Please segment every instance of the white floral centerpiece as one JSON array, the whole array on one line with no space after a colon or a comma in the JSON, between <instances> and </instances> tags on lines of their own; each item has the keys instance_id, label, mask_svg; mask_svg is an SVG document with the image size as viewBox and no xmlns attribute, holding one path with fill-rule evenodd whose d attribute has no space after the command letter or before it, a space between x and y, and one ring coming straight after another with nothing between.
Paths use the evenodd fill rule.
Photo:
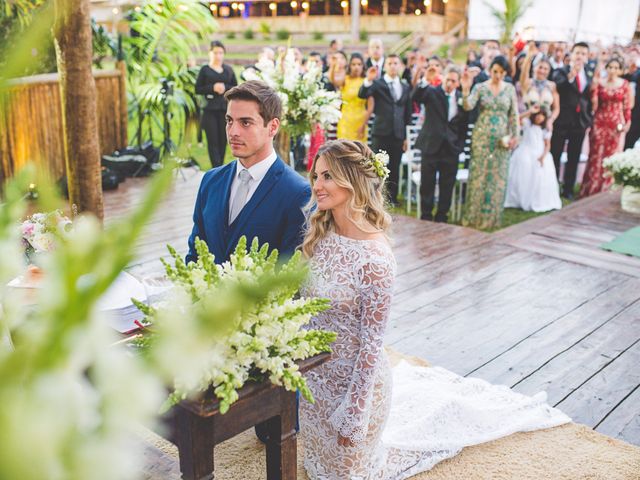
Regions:
<instances>
[{"instance_id":1,"label":"white floral centerpiece","mask_svg":"<svg viewBox=\"0 0 640 480\"><path fill-rule=\"evenodd\" d=\"M217 266L205 242L196 239L197 263L186 264L173 248L168 247L174 260L174 267L164 262L167 274L175 286L163 301L152 307L136 302L150 324L136 342L171 383L174 389L165 405L166 409L184 399L206 391L211 387L220 401L220 412L225 413L238 398L238 391L247 381L266 379L291 391L299 390L308 401L314 400L295 362L329 350L337 335L332 332L302 328L315 315L329 307L326 299L297 297L300 286L306 276L306 268L298 251L286 264L278 265L278 250L268 254L267 243L260 248L256 238L247 250L246 238L242 237L228 262ZM252 300L247 302L247 291Z\"/></svg>"},{"instance_id":2,"label":"white floral centerpiece","mask_svg":"<svg viewBox=\"0 0 640 480\"><path fill-rule=\"evenodd\" d=\"M61 210L54 210L54 211L43 213L35 213L21 223L21 233L27 256L45 252L50 252L54 250L57 242L57 238L68 234L72 227L72 222L69 218L65 216Z\"/></svg>"},{"instance_id":3,"label":"white floral centerpiece","mask_svg":"<svg viewBox=\"0 0 640 480\"><path fill-rule=\"evenodd\" d=\"M322 85L322 67L314 63L310 64L308 70L301 75L296 64L293 50L289 48L284 54L278 57L275 63L265 59L258 62L256 70L248 70L245 74L246 80L262 80L275 90L281 98L283 106L281 121L281 128L293 138L311 132L313 127L318 124L325 128L332 124L337 123L341 116L341 101L339 93L325 90Z\"/></svg>"},{"instance_id":4,"label":"white floral centerpiece","mask_svg":"<svg viewBox=\"0 0 640 480\"><path fill-rule=\"evenodd\" d=\"M603 163L603 167L607 170L606 175L613 177L615 183L624 187L621 198L621 205L624 210L634 213L640 213L640 149L627 149L604 159Z\"/></svg>"}]
</instances>

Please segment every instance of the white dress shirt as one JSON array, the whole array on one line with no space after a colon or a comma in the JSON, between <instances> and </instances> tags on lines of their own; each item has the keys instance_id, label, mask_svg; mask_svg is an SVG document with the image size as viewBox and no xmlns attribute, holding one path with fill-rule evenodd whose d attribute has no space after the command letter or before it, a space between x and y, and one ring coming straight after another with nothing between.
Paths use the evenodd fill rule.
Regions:
<instances>
[{"instance_id":1,"label":"white dress shirt","mask_svg":"<svg viewBox=\"0 0 640 480\"><path fill-rule=\"evenodd\" d=\"M391 78L388 74L384 74L384 81L388 84L390 84L390 87L394 89L394 93L396 101L400 99L402 95L402 87L400 81L400 77L398 76L394 77L396 78Z\"/></svg>"},{"instance_id":2,"label":"white dress shirt","mask_svg":"<svg viewBox=\"0 0 640 480\"><path fill-rule=\"evenodd\" d=\"M450 121L456 116L458 112L458 108L456 95L456 91L455 90L450 93L452 94L447 94L445 90L445 95L447 95L448 101L448 121Z\"/></svg>"},{"instance_id":3,"label":"white dress shirt","mask_svg":"<svg viewBox=\"0 0 640 480\"><path fill-rule=\"evenodd\" d=\"M370 59L371 61L372 66L378 67L377 68L378 73L377 78L380 78L384 65L384 57L382 57L377 61L376 61L372 58Z\"/></svg>"},{"instance_id":4,"label":"white dress shirt","mask_svg":"<svg viewBox=\"0 0 640 480\"><path fill-rule=\"evenodd\" d=\"M239 176L239 172L242 170L247 170L251 176L250 187L246 198L244 201L243 206L247 204L253 195L271 167L278 157L273 149L271 154L261 161L246 169L238 159L236 162L236 171L231 186L229 199L233 199L240 183Z\"/></svg>"},{"instance_id":5,"label":"white dress shirt","mask_svg":"<svg viewBox=\"0 0 640 480\"><path fill-rule=\"evenodd\" d=\"M582 68L578 74L580 79L580 92L583 92L587 85L587 76L584 68Z\"/></svg>"}]
</instances>

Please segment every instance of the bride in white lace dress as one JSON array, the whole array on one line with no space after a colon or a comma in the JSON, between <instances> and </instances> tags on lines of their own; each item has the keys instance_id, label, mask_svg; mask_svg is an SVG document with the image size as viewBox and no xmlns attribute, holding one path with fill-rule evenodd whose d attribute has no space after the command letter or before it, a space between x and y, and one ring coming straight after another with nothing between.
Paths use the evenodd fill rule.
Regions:
<instances>
[{"instance_id":1,"label":"bride in white lace dress","mask_svg":"<svg viewBox=\"0 0 640 480\"><path fill-rule=\"evenodd\" d=\"M568 422L569 418L546 404L544 394L527 397L477 379L465 379L443 369L411 366L404 362L391 369L383 348L383 339L390 308L396 265L387 234L392 219L384 209L384 182L386 171L367 146L359 142L335 141L323 145L316 156L312 170L313 202L318 206L310 216L308 231L303 244L303 253L310 259L312 276L303 294L330 298L332 307L312 320L310 327L334 330L338 333L331 359L307 375L308 383L316 400L314 404L302 402L300 406L301 435L305 446L304 466L311 480L401 480L431 468L438 462L455 455L464 447L492 440L515 432L545 428Z\"/></svg>"}]
</instances>

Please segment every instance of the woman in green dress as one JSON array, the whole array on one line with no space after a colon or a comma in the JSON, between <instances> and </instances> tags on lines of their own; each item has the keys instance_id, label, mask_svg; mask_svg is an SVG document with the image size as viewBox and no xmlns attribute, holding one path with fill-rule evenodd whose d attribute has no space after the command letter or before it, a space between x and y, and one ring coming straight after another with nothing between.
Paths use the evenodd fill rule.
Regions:
<instances>
[{"instance_id":1,"label":"woman in green dress","mask_svg":"<svg viewBox=\"0 0 640 480\"><path fill-rule=\"evenodd\" d=\"M472 135L470 171L462 225L485 230L495 229L501 226L502 215L506 192L510 153L518 142L519 131L517 102L515 87L503 80L509 69L508 61L502 56L498 56L492 62L490 68L490 79L471 88L472 80L470 73L466 70L461 77L463 104L464 110L472 110L477 104L479 113Z\"/></svg>"}]
</instances>

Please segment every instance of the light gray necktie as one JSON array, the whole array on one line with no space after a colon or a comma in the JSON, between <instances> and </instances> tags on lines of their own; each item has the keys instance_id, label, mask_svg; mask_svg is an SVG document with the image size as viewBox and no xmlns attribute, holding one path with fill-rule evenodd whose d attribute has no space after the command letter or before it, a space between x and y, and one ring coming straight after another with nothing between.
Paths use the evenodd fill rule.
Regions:
<instances>
[{"instance_id":1,"label":"light gray necktie","mask_svg":"<svg viewBox=\"0 0 640 480\"><path fill-rule=\"evenodd\" d=\"M388 83L392 98L396 103L398 100L398 98L397 91L396 91L394 82L393 80Z\"/></svg>"},{"instance_id":2,"label":"light gray necktie","mask_svg":"<svg viewBox=\"0 0 640 480\"><path fill-rule=\"evenodd\" d=\"M234 196L231 200L229 212L229 225L231 225L244 206L250 189L250 183L252 179L251 175L245 168L239 171L239 184Z\"/></svg>"}]
</instances>

